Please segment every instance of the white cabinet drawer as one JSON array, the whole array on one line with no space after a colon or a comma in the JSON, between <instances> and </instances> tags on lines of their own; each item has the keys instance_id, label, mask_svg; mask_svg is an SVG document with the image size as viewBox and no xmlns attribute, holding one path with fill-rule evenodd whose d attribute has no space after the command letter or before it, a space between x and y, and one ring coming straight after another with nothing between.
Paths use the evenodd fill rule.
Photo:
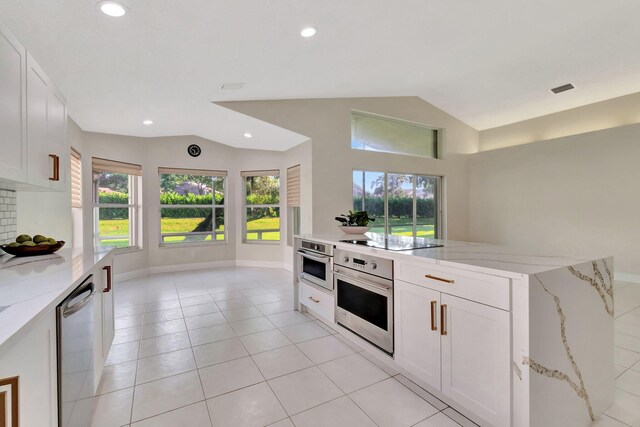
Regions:
<instances>
[{"instance_id":1,"label":"white cabinet drawer","mask_svg":"<svg viewBox=\"0 0 640 427\"><path fill-rule=\"evenodd\" d=\"M446 293L506 310L510 310L510 279L506 278L435 265L402 263L398 262L395 266L395 279L431 288Z\"/></svg>"},{"instance_id":2,"label":"white cabinet drawer","mask_svg":"<svg viewBox=\"0 0 640 427\"><path fill-rule=\"evenodd\" d=\"M299 284L299 302L307 307L315 313L321 316L332 323L334 322L334 298L333 296L301 281Z\"/></svg>"}]
</instances>

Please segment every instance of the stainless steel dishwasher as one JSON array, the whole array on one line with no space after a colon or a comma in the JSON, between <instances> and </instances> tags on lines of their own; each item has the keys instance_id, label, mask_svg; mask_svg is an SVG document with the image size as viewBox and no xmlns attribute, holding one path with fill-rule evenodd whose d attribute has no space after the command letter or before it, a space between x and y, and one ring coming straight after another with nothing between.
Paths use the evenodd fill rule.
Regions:
<instances>
[{"instance_id":1,"label":"stainless steel dishwasher","mask_svg":"<svg viewBox=\"0 0 640 427\"><path fill-rule=\"evenodd\" d=\"M93 298L96 291L92 280L93 276L89 275L57 308L56 314L57 322L57 343L58 403L58 427L85 427L91 425L94 407L94 333L95 327Z\"/></svg>"}]
</instances>

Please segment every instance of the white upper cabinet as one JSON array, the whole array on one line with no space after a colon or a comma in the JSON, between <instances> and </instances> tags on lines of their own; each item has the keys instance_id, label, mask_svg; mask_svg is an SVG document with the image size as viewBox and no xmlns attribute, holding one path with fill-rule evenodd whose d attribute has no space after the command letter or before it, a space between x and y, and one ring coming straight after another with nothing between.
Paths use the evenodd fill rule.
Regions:
<instances>
[{"instance_id":1,"label":"white upper cabinet","mask_svg":"<svg viewBox=\"0 0 640 427\"><path fill-rule=\"evenodd\" d=\"M0 24L0 150L0 180L8 181L18 184L28 184L27 188L62 191L67 190L69 183L69 174L70 150L66 135L67 119L65 100L35 61L8 29Z\"/></svg>"},{"instance_id":2,"label":"white upper cabinet","mask_svg":"<svg viewBox=\"0 0 640 427\"><path fill-rule=\"evenodd\" d=\"M0 150L2 154L0 158L0 179L4 179L19 182L26 182L27 177L26 110L25 95L26 85L25 81L26 61L26 52L24 48L0 23Z\"/></svg>"},{"instance_id":3,"label":"white upper cabinet","mask_svg":"<svg viewBox=\"0 0 640 427\"><path fill-rule=\"evenodd\" d=\"M29 54L27 54L27 140L28 162L28 183L40 187L64 191L68 184L68 176L69 150L66 137L66 108L62 97L53 86L42 70Z\"/></svg>"}]
</instances>

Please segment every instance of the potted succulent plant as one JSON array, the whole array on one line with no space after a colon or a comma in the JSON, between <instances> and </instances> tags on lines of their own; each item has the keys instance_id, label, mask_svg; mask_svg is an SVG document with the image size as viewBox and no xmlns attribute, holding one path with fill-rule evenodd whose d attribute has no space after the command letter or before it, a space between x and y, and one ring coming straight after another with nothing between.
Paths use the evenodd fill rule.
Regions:
<instances>
[{"instance_id":1,"label":"potted succulent plant","mask_svg":"<svg viewBox=\"0 0 640 427\"><path fill-rule=\"evenodd\" d=\"M342 224L338 228L345 233L350 234L363 234L367 232L370 228L367 224L371 221L375 221L375 219L368 216L367 211L356 211L350 210L348 215L342 214L334 218Z\"/></svg>"}]
</instances>

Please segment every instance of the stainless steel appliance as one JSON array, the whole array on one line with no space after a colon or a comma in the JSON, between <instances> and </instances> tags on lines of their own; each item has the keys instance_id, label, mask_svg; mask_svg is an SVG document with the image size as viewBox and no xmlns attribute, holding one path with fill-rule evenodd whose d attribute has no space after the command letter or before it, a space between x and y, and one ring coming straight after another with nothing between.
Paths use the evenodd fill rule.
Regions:
<instances>
[{"instance_id":1,"label":"stainless steel appliance","mask_svg":"<svg viewBox=\"0 0 640 427\"><path fill-rule=\"evenodd\" d=\"M58 426L63 427L85 427L90 425L93 416L95 387L94 380L94 333L95 327L93 298L97 288L92 281L93 276L89 275L56 309L57 331L57 354L58 392Z\"/></svg>"},{"instance_id":2,"label":"stainless steel appliance","mask_svg":"<svg viewBox=\"0 0 640 427\"><path fill-rule=\"evenodd\" d=\"M334 264L335 302L336 308L335 312L336 322L378 347L389 354L393 354L393 260L337 249L334 252Z\"/></svg>"},{"instance_id":3,"label":"stainless steel appliance","mask_svg":"<svg viewBox=\"0 0 640 427\"><path fill-rule=\"evenodd\" d=\"M299 264L298 278L302 281L333 291L333 276L332 271L333 249L333 245L304 240L299 240L296 248Z\"/></svg>"}]
</instances>

